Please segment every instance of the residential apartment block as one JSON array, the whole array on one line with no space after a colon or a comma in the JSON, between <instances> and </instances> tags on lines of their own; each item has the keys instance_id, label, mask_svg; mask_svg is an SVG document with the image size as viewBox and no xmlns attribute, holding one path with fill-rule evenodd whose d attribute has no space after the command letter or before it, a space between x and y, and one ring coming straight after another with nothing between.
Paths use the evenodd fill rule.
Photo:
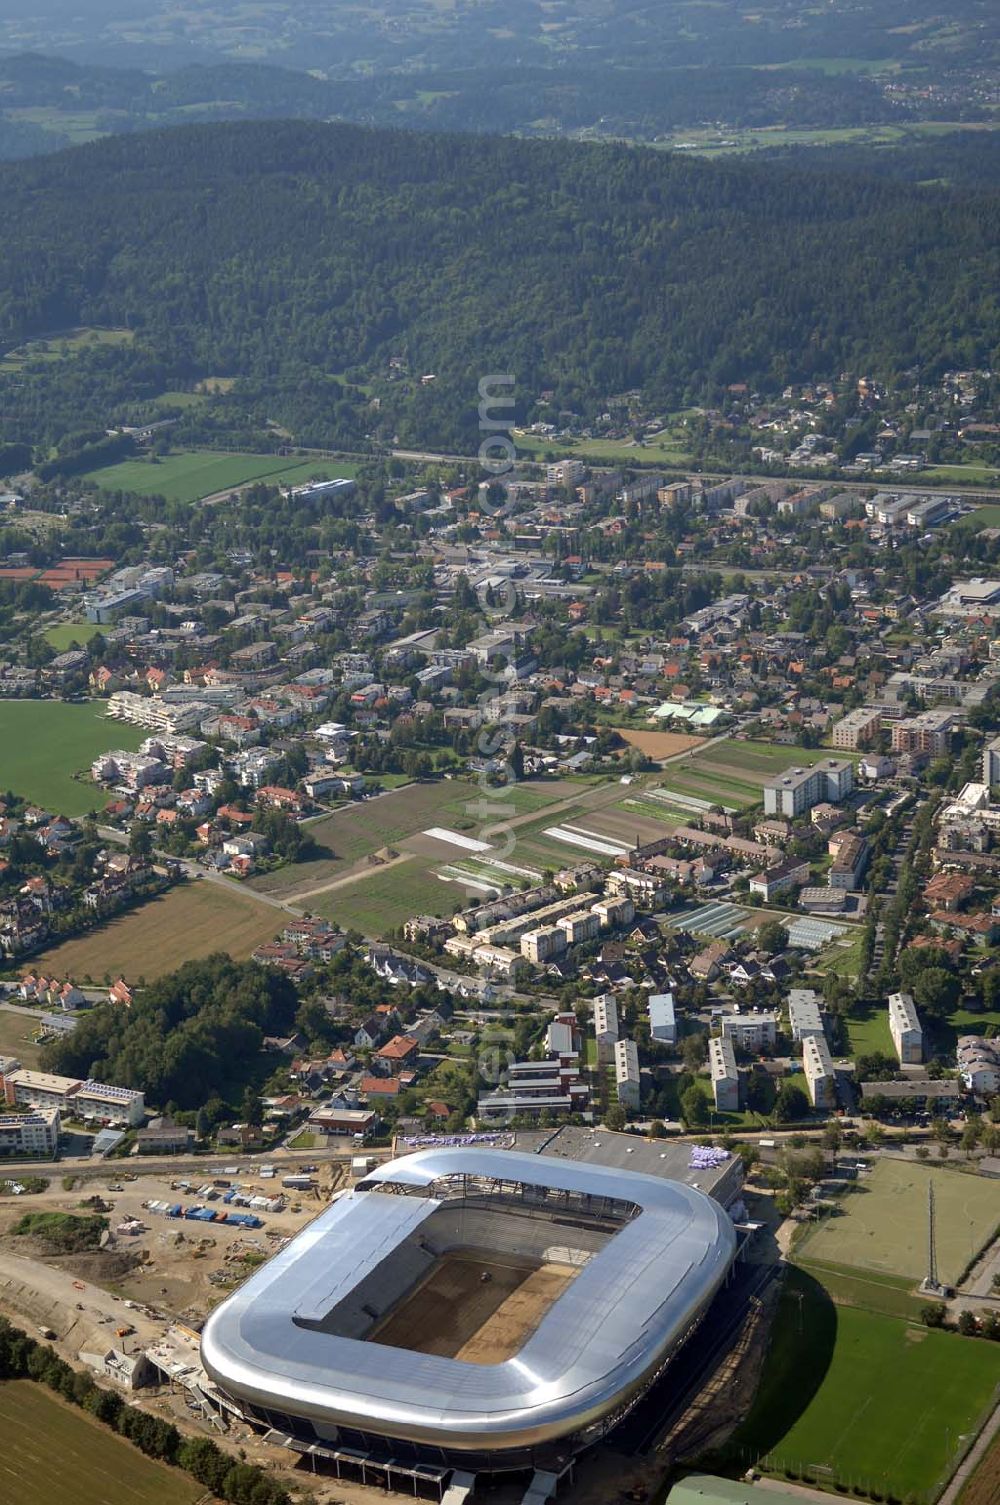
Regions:
<instances>
[{"instance_id":1,"label":"residential apartment block","mask_svg":"<svg viewBox=\"0 0 1000 1505\"><path fill-rule=\"evenodd\" d=\"M889 996L888 1005L890 1033L900 1064L920 1064L923 1059L923 1041L922 1028L912 995L906 993L894 993Z\"/></svg>"},{"instance_id":2,"label":"residential apartment block","mask_svg":"<svg viewBox=\"0 0 1000 1505\"><path fill-rule=\"evenodd\" d=\"M58 1108L41 1108L29 1112L0 1114L0 1157L11 1158L38 1156L52 1156L56 1153L60 1129L60 1114Z\"/></svg>"},{"instance_id":3,"label":"residential apartment block","mask_svg":"<svg viewBox=\"0 0 1000 1505\"><path fill-rule=\"evenodd\" d=\"M777 1015L772 1011L760 1011L745 1015L726 1015L721 1022L722 1037L736 1047L751 1052L774 1047L777 1033Z\"/></svg>"},{"instance_id":4,"label":"residential apartment block","mask_svg":"<svg viewBox=\"0 0 1000 1505\"><path fill-rule=\"evenodd\" d=\"M932 709L894 723L891 730L893 752L921 752L936 757L941 756L949 750L954 722L953 713L946 709Z\"/></svg>"},{"instance_id":5,"label":"residential apartment block","mask_svg":"<svg viewBox=\"0 0 1000 1505\"><path fill-rule=\"evenodd\" d=\"M597 1045L598 1063L602 1065L612 1064L614 1056L614 1047L619 1037L619 1024L616 1001L612 994L602 994L595 997L593 1004L593 1025Z\"/></svg>"},{"instance_id":6,"label":"residential apartment block","mask_svg":"<svg viewBox=\"0 0 1000 1505\"><path fill-rule=\"evenodd\" d=\"M824 1035L808 1034L803 1039L803 1068L807 1082L807 1088L812 1105L817 1108L828 1109L836 1107L836 1079L831 1055Z\"/></svg>"},{"instance_id":7,"label":"residential apartment block","mask_svg":"<svg viewBox=\"0 0 1000 1505\"><path fill-rule=\"evenodd\" d=\"M709 1064L715 1110L722 1112L738 1111L740 1104L740 1092L739 1077L734 1048L730 1038L712 1037L709 1041Z\"/></svg>"},{"instance_id":8,"label":"residential apartment block","mask_svg":"<svg viewBox=\"0 0 1000 1505\"><path fill-rule=\"evenodd\" d=\"M144 1096L142 1092L89 1080L83 1081L49 1073L18 1069L3 1076L4 1101L11 1107L38 1109L57 1109L61 1113L72 1118L133 1126L142 1122L144 1115Z\"/></svg>"},{"instance_id":9,"label":"residential apartment block","mask_svg":"<svg viewBox=\"0 0 1000 1505\"><path fill-rule=\"evenodd\" d=\"M860 707L851 711L832 727L832 743L835 748L842 750L855 750L867 744L881 730L882 714L878 708L868 707Z\"/></svg>"},{"instance_id":10,"label":"residential apartment block","mask_svg":"<svg viewBox=\"0 0 1000 1505\"><path fill-rule=\"evenodd\" d=\"M814 990L806 988L794 988L790 990L788 1000L790 1033L794 1042L800 1043L810 1034L824 1034L821 1009L818 995Z\"/></svg>"},{"instance_id":11,"label":"residential apartment block","mask_svg":"<svg viewBox=\"0 0 1000 1505\"><path fill-rule=\"evenodd\" d=\"M640 1103L640 1072L637 1048L633 1039L619 1039L614 1046L614 1064L617 1092L620 1105L627 1111L637 1111Z\"/></svg>"},{"instance_id":12,"label":"residential apartment block","mask_svg":"<svg viewBox=\"0 0 1000 1505\"><path fill-rule=\"evenodd\" d=\"M791 819L804 813L816 804L825 801L839 804L854 787L853 764L848 760L825 759L807 768L793 768L772 776L763 786L765 816L780 815Z\"/></svg>"}]
</instances>

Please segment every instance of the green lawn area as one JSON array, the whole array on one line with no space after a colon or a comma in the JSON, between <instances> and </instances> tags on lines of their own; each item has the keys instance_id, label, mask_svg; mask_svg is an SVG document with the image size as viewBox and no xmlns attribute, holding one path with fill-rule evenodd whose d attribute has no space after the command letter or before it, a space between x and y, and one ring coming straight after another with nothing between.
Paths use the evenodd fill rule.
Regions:
<instances>
[{"instance_id":1,"label":"green lawn area","mask_svg":"<svg viewBox=\"0 0 1000 1505\"><path fill-rule=\"evenodd\" d=\"M85 622L59 623L44 630L43 638L59 653L66 652L75 641L83 648L97 630L95 625Z\"/></svg>"},{"instance_id":2,"label":"green lawn area","mask_svg":"<svg viewBox=\"0 0 1000 1505\"><path fill-rule=\"evenodd\" d=\"M691 453L671 431L663 430L641 445L624 440L581 439L574 442L561 441L549 437L519 433L514 434L518 452L533 459L539 459L550 455L555 459L570 457L599 463L618 462L635 467L645 465L685 466L690 463Z\"/></svg>"},{"instance_id":3,"label":"green lawn area","mask_svg":"<svg viewBox=\"0 0 1000 1505\"><path fill-rule=\"evenodd\" d=\"M852 1056L879 1052L895 1059L895 1052L889 1028L888 1015L888 1007L876 1007L848 1019L847 1026Z\"/></svg>"},{"instance_id":4,"label":"green lawn area","mask_svg":"<svg viewBox=\"0 0 1000 1505\"><path fill-rule=\"evenodd\" d=\"M983 528L991 528L1000 526L1000 504L984 504L958 521L954 526L960 529L968 531L978 531Z\"/></svg>"},{"instance_id":5,"label":"green lawn area","mask_svg":"<svg viewBox=\"0 0 1000 1505\"><path fill-rule=\"evenodd\" d=\"M55 812L76 817L103 806L107 795L86 776L77 780L72 775L87 772L96 755L114 747L135 750L148 734L146 730L106 719L103 701L74 704L51 701L11 700L0 702L0 740L3 787Z\"/></svg>"},{"instance_id":6,"label":"green lawn area","mask_svg":"<svg viewBox=\"0 0 1000 1505\"><path fill-rule=\"evenodd\" d=\"M0 370L14 371L31 362L41 361L49 363L70 357L87 348L123 346L131 343L134 338L134 332L124 329L84 327L45 339L41 338L32 340L9 352L0 361Z\"/></svg>"},{"instance_id":7,"label":"green lawn area","mask_svg":"<svg viewBox=\"0 0 1000 1505\"><path fill-rule=\"evenodd\" d=\"M833 972L846 979L856 978L860 972L863 935L862 927L858 926L848 934L847 944L843 944L843 937L833 940L819 952L813 961L813 966L818 970L824 972Z\"/></svg>"},{"instance_id":8,"label":"green lawn area","mask_svg":"<svg viewBox=\"0 0 1000 1505\"><path fill-rule=\"evenodd\" d=\"M934 1497L964 1436L975 1429L994 1401L998 1372L996 1353L989 1343L912 1324L902 1318L837 1304L809 1271L792 1268L788 1272L757 1395L747 1421L739 1428L727 1450L727 1462L745 1467L758 1462L771 1471L793 1470L829 1488L837 1483L928 1503Z\"/></svg>"},{"instance_id":9,"label":"green lawn area","mask_svg":"<svg viewBox=\"0 0 1000 1505\"><path fill-rule=\"evenodd\" d=\"M760 782L771 775L791 767L808 766L831 756L850 756L842 753L833 754L830 749L809 749L760 741L728 739L713 744L694 754L692 761L710 767L714 765L726 770L743 770L749 781Z\"/></svg>"},{"instance_id":10,"label":"green lawn area","mask_svg":"<svg viewBox=\"0 0 1000 1505\"><path fill-rule=\"evenodd\" d=\"M797 1247L800 1258L811 1263L851 1267L918 1281L926 1271L928 1184L934 1182L938 1262L941 1278L952 1285L1000 1227L1000 1182L954 1169L883 1158L840 1200L840 1210L809 1231Z\"/></svg>"},{"instance_id":11,"label":"green lawn area","mask_svg":"<svg viewBox=\"0 0 1000 1505\"><path fill-rule=\"evenodd\" d=\"M143 458L127 460L89 472L83 477L101 487L148 495L161 495L171 502L193 503L206 496L256 480L300 484L317 475L354 477L357 467L347 462L316 458L305 461L274 455L192 450L169 455L156 462Z\"/></svg>"},{"instance_id":12,"label":"green lawn area","mask_svg":"<svg viewBox=\"0 0 1000 1505\"><path fill-rule=\"evenodd\" d=\"M38 1066L40 1047L31 1039L38 1027L38 1022L27 1016L6 1010L0 1010L0 1055L15 1056L26 1069L34 1069Z\"/></svg>"},{"instance_id":13,"label":"green lawn area","mask_svg":"<svg viewBox=\"0 0 1000 1505\"><path fill-rule=\"evenodd\" d=\"M933 465L926 468L921 472L921 480L941 481L959 484L997 484L1000 473L996 465L970 464L953 464Z\"/></svg>"},{"instance_id":14,"label":"green lawn area","mask_svg":"<svg viewBox=\"0 0 1000 1505\"><path fill-rule=\"evenodd\" d=\"M425 912L447 914L456 899L466 903L466 892L460 884L447 884L436 879L430 864L415 859L384 869L374 868L357 881L310 898L308 904L310 910L332 921L345 930L353 928L368 937L379 937L398 927L414 915Z\"/></svg>"},{"instance_id":15,"label":"green lawn area","mask_svg":"<svg viewBox=\"0 0 1000 1505\"><path fill-rule=\"evenodd\" d=\"M105 1505L113 1499L117 1505L190 1505L204 1496L204 1489L189 1474L156 1462L75 1407L60 1402L39 1385L18 1379L0 1384L0 1441L10 1496L22 1505Z\"/></svg>"},{"instance_id":16,"label":"green lawn area","mask_svg":"<svg viewBox=\"0 0 1000 1505\"><path fill-rule=\"evenodd\" d=\"M882 1275L850 1268L817 1263L796 1257L796 1262L823 1286L836 1304L851 1306L889 1316L901 1317L919 1321L921 1309L927 1299L915 1294L912 1282L899 1277Z\"/></svg>"}]
</instances>

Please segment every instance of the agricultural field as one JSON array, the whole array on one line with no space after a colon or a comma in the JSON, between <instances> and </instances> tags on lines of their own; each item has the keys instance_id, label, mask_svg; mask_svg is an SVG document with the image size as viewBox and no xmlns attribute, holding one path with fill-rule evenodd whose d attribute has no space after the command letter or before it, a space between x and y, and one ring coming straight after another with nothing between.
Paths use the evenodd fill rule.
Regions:
<instances>
[{"instance_id":1,"label":"agricultural field","mask_svg":"<svg viewBox=\"0 0 1000 1505\"><path fill-rule=\"evenodd\" d=\"M149 981L190 961L223 949L238 960L247 958L255 947L279 933L283 922L281 911L240 892L240 888L200 879L181 885L85 934L63 942L38 958L38 965L59 976L70 976L79 982L123 975L132 982L142 977Z\"/></svg>"},{"instance_id":2,"label":"agricultural field","mask_svg":"<svg viewBox=\"0 0 1000 1505\"><path fill-rule=\"evenodd\" d=\"M621 734L624 741L629 745L638 749L654 761L660 761L703 745L703 739L689 734L647 730L622 730Z\"/></svg>"},{"instance_id":3,"label":"agricultural field","mask_svg":"<svg viewBox=\"0 0 1000 1505\"><path fill-rule=\"evenodd\" d=\"M113 1498L120 1505L191 1505L205 1493L190 1475L152 1460L76 1408L58 1401L39 1385L18 1379L0 1384L0 1445L12 1494L23 1505L104 1505Z\"/></svg>"},{"instance_id":4,"label":"agricultural field","mask_svg":"<svg viewBox=\"0 0 1000 1505\"><path fill-rule=\"evenodd\" d=\"M835 1484L923 1502L931 1501L949 1470L962 1437L975 1430L993 1403L997 1378L996 1356L991 1345L850 1305L835 1305L824 1285L808 1271L793 1268L788 1272L758 1392L749 1416L731 1442L727 1461L743 1466L758 1462L771 1471L790 1469L828 1487Z\"/></svg>"},{"instance_id":5,"label":"agricultural field","mask_svg":"<svg viewBox=\"0 0 1000 1505\"><path fill-rule=\"evenodd\" d=\"M940 1278L951 1285L1000 1228L1000 1183L958 1170L883 1158L843 1198L839 1211L809 1231L797 1247L798 1258L810 1264L845 1266L919 1281L926 1271L928 1185L933 1181L936 1211L937 1252Z\"/></svg>"},{"instance_id":6,"label":"agricultural field","mask_svg":"<svg viewBox=\"0 0 1000 1505\"><path fill-rule=\"evenodd\" d=\"M346 879L336 887L315 895L307 901L310 911L329 919L344 930L355 929L369 937L380 937L419 913L448 913L455 902L468 903L470 898L459 885L447 885L438 881L431 865L418 859L409 859L362 873L356 881Z\"/></svg>"},{"instance_id":7,"label":"agricultural field","mask_svg":"<svg viewBox=\"0 0 1000 1505\"><path fill-rule=\"evenodd\" d=\"M250 880L252 888L371 936L381 936L416 913L447 914L507 885L539 881L544 871L591 859L608 861L635 843L662 835L661 821L617 808L620 788L616 781L586 778L580 780L526 781L511 788L483 791L474 782L455 780L415 783L364 802L353 804L308 824L321 849L315 858Z\"/></svg>"},{"instance_id":8,"label":"agricultural field","mask_svg":"<svg viewBox=\"0 0 1000 1505\"><path fill-rule=\"evenodd\" d=\"M477 836L484 822L467 813L465 807L479 799L478 787L466 781L443 780L421 784L412 784L365 801L353 803L307 826L319 849L317 855L306 862L294 864L250 880L250 887L285 898L342 877L353 865L389 846L395 849L400 842L443 820L456 829Z\"/></svg>"},{"instance_id":9,"label":"agricultural field","mask_svg":"<svg viewBox=\"0 0 1000 1505\"><path fill-rule=\"evenodd\" d=\"M357 467L346 462L316 458L305 461L282 456L193 450L177 452L158 460L140 458L127 460L89 472L83 477L102 488L162 496L170 502L194 503L205 497L257 480L301 484L318 475L353 477Z\"/></svg>"},{"instance_id":10,"label":"agricultural field","mask_svg":"<svg viewBox=\"0 0 1000 1505\"><path fill-rule=\"evenodd\" d=\"M0 746L2 750L2 786L54 812L76 817L103 806L107 795L89 779L89 767L97 755L112 748L137 749L148 733L140 728L106 719L103 701L74 704L53 701L9 700L0 702Z\"/></svg>"},{"instance_id":11,"label":"agricultural field","mask_svg":"<svg viewBox=\"0 0 1000 1505\"><path fill-rule=\"evenodd\" d=\"M1000 1436L997 1436L989 1447L962 1490L958 1498L958 1505L994 1505L1000 1495Z\"/></svg>"}]
</instances>

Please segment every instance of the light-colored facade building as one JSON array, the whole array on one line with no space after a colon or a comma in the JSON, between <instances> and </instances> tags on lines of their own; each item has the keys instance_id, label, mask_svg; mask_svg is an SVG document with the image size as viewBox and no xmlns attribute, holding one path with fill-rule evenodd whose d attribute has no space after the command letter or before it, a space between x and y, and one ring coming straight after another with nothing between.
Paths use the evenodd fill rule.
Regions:
<instances>
[{"instance_id":1,"label":"light-colored facade building","mask_svg":"<svg viewBox=\"0 0 1000 1505\"><path fill-rule=\"evenodd\" d=\"M593 1024L599 1064L604 1065L611 1064L614 1056L614 1046L619 1037L619 1022L616 1002L612 994L602 994L595 997L593 1005Z\"/></svg>"},{"instance_id":2,"label":"light-colored facade building","mask_svg":"<svg viewBox=\"0 0 1000 1505\"><path fill-rule=\"evenodd\" d=\"M736 1015L726 1015L721 1022L722 1037L732 1043L733 1047L752 1052L775 1047L777 1032L777 1015L772 1011L760 1011L755 1013Z\"/></svg>"},{"instance_id":3,"label":"light-colored facade building","mask_svg":"<svg viewBox=\"0 0 1000 1505\"><path fill-rule=\"evenodd\" d=\"M792 818L803 814L816 804L825 801L839 804L854 787L853 765L850 761L830 758L806 768L793 768L772 776L763 786L765 815Z\"/></svg>"},{"instance_id":4,"label":"light-colored facade building","mask_svg":"<svg viewBox=\"0 0 1000 1505\"><path fill-rule=\"evenodd\" d=\"M923 1060L923 1037L922 1028L912 995L905 993L895 993L890 995L888 1000L889 1026L894 1048L901 1064L920 1064Z\"/></svg>"},{"instance_id":5,"label":"light-colored facade building","mask_svg":"<svg viewBox=\"0 0 1000 1505\"><path fill-rule=\"evenodd\" d=\"M60 1113L58 1107L36 1109L28 1112L0 1114L0 1157L15 1159L19 1157L52 1156L56 1154L60 1129Z\"/></svg>"},{"instance_id":6,"label":"light-colored facade building","mask_svg":"<svg viewBox=\"0 0 1000 1505\"><path fill-rule=\"evenodd\" d=\"M637 1047L632 1039L619 1039L614 1046L614 1063L617 1093L620 1105L628 1111L637 1111L640 1104L640 1089L641 1081Z\"/></svg>"},{"instance_id":7,"label":"light-colored facade building","mask_svg":"<svg viewBox=\"0 0 1000 1505\"><path fill-rule=\"evenodd\" d=\"M818 995L814 990L806 988L792 988L788 998L790 1033L794 1042L800 1043L810 1034L824 1034L821 1009Z\"/></svg>"},{"instance_id":8,"label":"light-colored facade building","mask_svg":"<svg viewBox=\"0 0 1000 1505\"><path fill-rule=\"evenodd\" d=\"M144 1119L144 1096L142 1092L89 1080L84 1081L50 1073L22 1069L5 1074L3 1081L5 1101L12 1107L38 1109L57 1109L62 1115L82 1119L94 1119L113 1124L137 1125Z\"/></svg>"},{"instance_id":9,"label":"light-colored facade building","mask_svg":"<svg viewBox=\"0 0 1000 1505\"><path fill-rule=\"evenodd\" d=\"M823 1035L809 1034L803 1038L803 1069L806 1077L808 1094L813 1107L821 1109L830 1109L836 1106L836 1077L828 1045Z\"/></svg>"},{"instance_id":10,"label":"light-colored facade building","mask_svg":"<svg viewBox=\"0 0 1000 1505\"><path fill-rule=\"evenodd\" d=\"M723 1037L712 1037L709 1041L709 1064L715 1110L722 1112L734 1112L740 1109L740 1090L739 1077L734 1048L731 1040Z\"/></svg>"},{"instance_id":11,"label":"light-colored facade building","mask_svg":"<svg viewBox=\"0 0 1000 1505\"><path fill-rule=\"evenodd\" d=\"M881 728L882 714L878 708L868 707L858 707L848 713L833 726L831 737L835 749L851 751L868 744Z\"/></svg>"},{"instance_id":12,"label":"light-colored facade building","mask_svg":"<svg viewBox=\"0 0 1000 1505\"><path fill-rule=\"evenodd\" d=\"M648 1001L648 1014L651 1038L665 1044L675 1044L677 1039L677 1028L673 993L668 992L651 996Z\"/></svg>"},{"instance_id":13,"label":"light-colored facade building","mask_svg":"<svg viewBox=\"0 0 1000 1505\"><path fill-rule=\"evenodd\" d=\"M536 965L540 965L567 950L567 938L564 930L557 925L529 931L521 936L520 947L522 955L529 961Z\"/></svg>"},{"instance_id":14,"label":"light-colored facade building","mask_svg":"<svg viewBox=\"0 0 1000 1505\"><path fill-rule=\"evenodd\" d=\"M1000 736L987 743L983 753L982 774L982 782L988 786L1000 784Z\"/></svg>"}]
</instances>

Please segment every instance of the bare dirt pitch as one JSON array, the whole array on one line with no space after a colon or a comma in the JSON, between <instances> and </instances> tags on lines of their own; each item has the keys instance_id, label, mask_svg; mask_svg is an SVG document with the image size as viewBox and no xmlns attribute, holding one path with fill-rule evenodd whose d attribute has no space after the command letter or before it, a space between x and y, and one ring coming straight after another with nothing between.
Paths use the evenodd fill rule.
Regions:
<instances>
[{"instance_id":1,"label":"bare dirt pitch","mask_svg":"<svg viewBox=\"0 0 1000 1505\"><path fill-rule=\"evenodd\" d=\"M506 1255L501 1260L480 1252L457 1251L445 1254L424 1279L396 1305L368 1335L368 1341L482 1365L501 1363L516 1354L535 1330L544 1315L578 1271L566 1264L540 1264L537 1260Z\"/></svg>"}]
</instances>

